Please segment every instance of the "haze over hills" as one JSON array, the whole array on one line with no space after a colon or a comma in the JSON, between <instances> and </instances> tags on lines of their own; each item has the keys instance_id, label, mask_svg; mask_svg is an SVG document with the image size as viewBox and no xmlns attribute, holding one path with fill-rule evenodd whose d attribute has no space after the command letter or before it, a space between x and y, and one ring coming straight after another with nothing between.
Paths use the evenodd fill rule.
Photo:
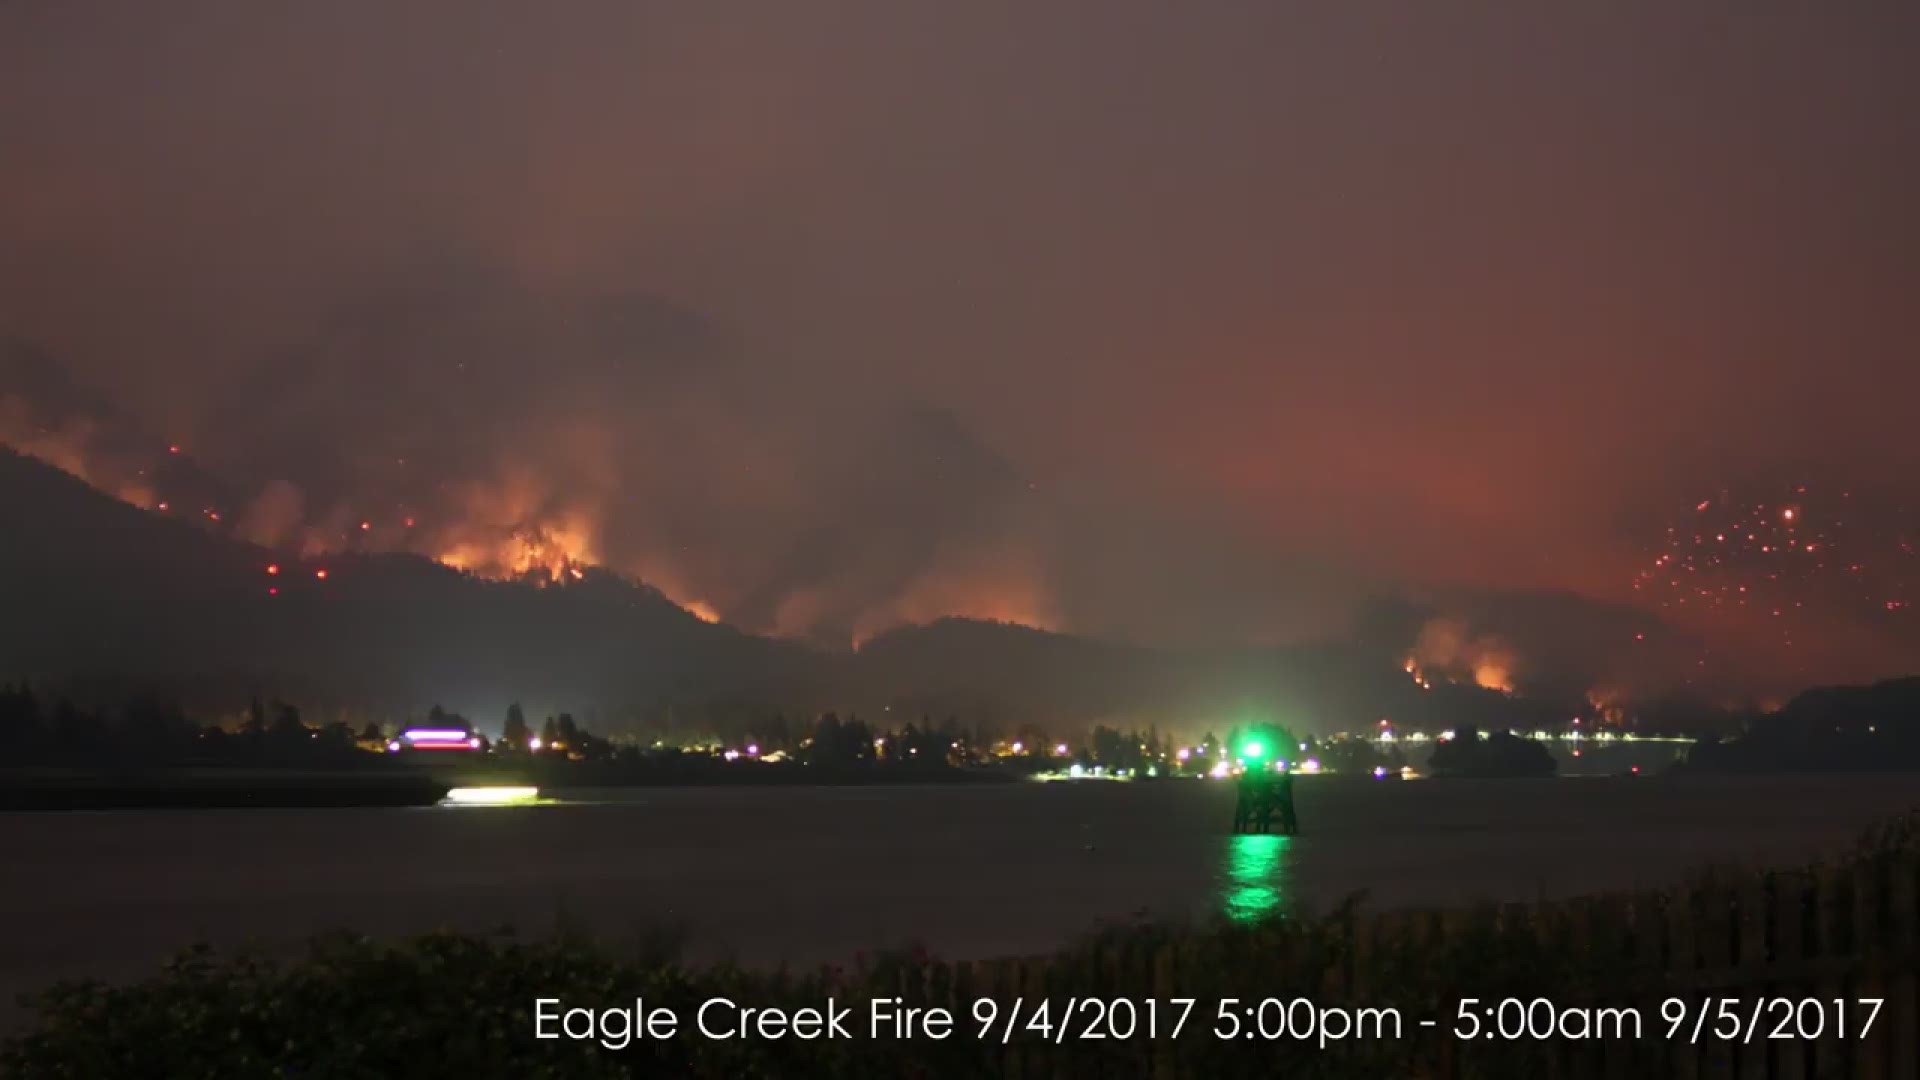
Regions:
<instances>
[{"instance_id":1,"label":"haze over hills","mask_svg":"<svg viewBox=\"0 0 1920 1080\"><path fill-rule=\"evenodd\" d=\"M782 701L813 704L937 693L960 711L1104 715L1115 700L1152 713L1218 711L1198 702L1308 694L1344 663L1290 661L1337 641L1368 671L1389 661L1414 683L1463 683L1600 709L1673 693L1731 704L1780 702L1809 684L1903 674L1912 627L1902 583L1914 557L1902 506L1835 478L1687 502L1629 588L1556 588L1493 577L1431 578L1402 570L1356 574L1339 559L1302 558L1290 540L1213 546L1205 532L1131 515L1078 517L955 413L893 401L847 431L827 422L773 423L786 409L735 415L716 386L666 409L647 373L671 371L683 391L728 367L705 353L699 319L639 296L597 304L532 304L513 290L487 286L416 308L376 305L360 331L399 325L425 333L373 345L350 333L334 349L362 383L415 355L446 356L458 375L412 370L404 399L363 415L346 385L308 385L294 361L246 383L211 427L138 416L79 381L45 349L0 337L0 443L57 466L111 496L291 560L409 553L492 580L621 576L700 616L779 643L809 675L778 689ZM934 634L942 646L881 651L924 674L855 679L881 663L840 664L849 643L956 616L1061 630L1061 638L1014 634L980 653L1016 653L1006 664L969 659L995 635ZM560 699L629 700L621 681L565 674L607 648L603 634L527 681ZM577 351L576 381L533 378L524 357ZM1355 690L1317 712L1399 714L1395 699ZM456 312L521 312L490 336L485 324L443 341ZM600 403L645 400L644 418L606 426ZM759 695L759 677L741 668L725 692ZM520 401L544 404L507 426L491 421ZM1027 705L988 707L980 686ZM722 454L746 443L761 451L744 464ZM1755 506L1781 514L1760 529ZM650 686L637 698L658 703L666 692Z\"/></svg>"},{"instance_id":2,"label":"haze over hills","mask_svg":"<svg viewBox=\"0 0 1920 1080\"><path fill-rule=\"evenodd\" d=\"M141 506L219 520L217 532L283 553L410 553L490 579L598 565L751 635L803 672L791 699L856 698L849 644L951 616L1004 620L1129 647L941 627L886 655L922 669L873 684L964 696L1016 681L1034 710L1309 692L1355 656L1383 697L1426 683L1579 703L1635 701L1677 690L1719 702L1783 701L1804 686L1906 675L1920 651L1920 443L1899 437L1920 382L1911 309L1911 25L1806 13L1660 32L1630 12L1568 21L1430 13L1383 37L1377 16L1256 4L1168 28L1125 19L1090 39L1079 16L1022 10L1020 50L999 49L1007 19L969 4L907 17L893 4L857 27L606 7L541 33L476 16L451 46L440 19L392 23L371 51L357 16L321 5L293 33L256 4L192 23L143 13L127 54L99 65L102 19L17 3L24 22L0 40L18 109L0 182L0 439ZM529 671L568 686L609 647L597 636ZM341 677L371 682L390 663L441 695L449 672L379 654ZM1342 57L1356 43L1406 77L1363 79ZM235 663L303 664L243 640ZM421 60L452 46L461 59L423 82ZM259 65L265 40L315 62ZM423 648L462 655L460 623ZM955 656L976 635L1004 665Z\"/></svg>"},{"instance_id":3,"label":"haze over hills","mask_svg":"<svg viewBox=\"0 0 1920 1080\"><path fill-rule=\"evenodd\" d=\"M0 672L99 696L159 689L205 711L231 710L255 694L393 720L438 703L492 723L515 700L537 711L576 711L608 733L737 729L773 715L838 711L942 717L994 731L1080 732L1099 722L1198 733L1257 718L1279 718L1306 731L1364 727L1381 721L1437 728L1504 715L1513 724L1562 724L1575 712L1628 720L1635 700L1689 684L1702 644L1644 612L1567 593L1477 588L1405 590L1375 598L1354 621L1297 644L1177 649L1124 643L940 614L867 637L855 648L739 632L701 604L680 605L656 587L579 559L584 546L557 521L519 507L475 530L456 520L413 536L413 518L379 525L350 518L296 529L258 527L276 504L274 484L231 482L75 382L40 350L12 341L0 346L0 444L24 451L0 459L0 494L15 522L0 539L0 583L12 600L0 614ZM966 446L965 434L934 423L944 447ZM819 550L795 558L833 561Z\"/></svg>"},{"instance_id":4,"label":"haze over hills","mask_svg":"<svg viewBox=\"0 0 1920 1080\"><path fill-rule=\"evenodd\" d=\"M151 506L167 497L192 508L233 506L241 502L234 485L141 424L105 395L71 378L68 369L39 347L17 339L0 337L0 445L40 458L121 499L142 506Z\"/></svg>"},{"instance_id":5,"label":"haze over hills","mask_svg":"<svg viewBox=\"0 0 1920 1080\"><path fill-rule=\"evenodd\" d=\"M0 453L0 499L17 512L0 538L0 586L12 600L0 614L0 650L9 676L162 686L208 704L265 692L307 702L401 712L439 701L487 715L514 699L618 717L659 717L670 703L685 712L902 706L1011 724L1156 712L1182 698L1178 664L1162 654L1012 626L956 620L882 634L856 654L750 635L695 617L644 584L590 568L550 584L488 581L410 554L351 554L299 559L125 504L32 457Z\"/></svg>"},{"instance_id":6,"label":"haze over hills","mask_svg":"<svg viewBox=\"0 0 1920 1080\"><path fill-rule=\"evenodd\" d=\"M0 618L0 645L11 673L45 678L96 677L162 684L197 702L259 691L301 700L400 710L438 700L480 703L522 698L568 704L653 698L723 686L748 695L770 681L803 688L813 660L803 649L705 623L644 586L589 571L569 588L544 588L485 581L416 556L352 554L313 560L277 553L121 503L38 461L10 453L0 455L0 488L13 522L0 536L0 586L11 599Z\"/></svg>"},{"instance_id":7,"label":"haze over hills","mask_svg":"<svg viewBox=\"0 0 1920 1080\"><path fill-rule=\"evenodd\" d=\"M0 453L0 496L11 524L0 536L0 674L102 694L159 688L203 709L232 709L255 693L397 719L439 702L491 723L516 699L534 710L570 709L614 732L746 722L778 712L797 716L828 709L950 717L991 730L1081 731L1098 722L1148 724L1195 733L1256 717L1279 717L1308 730L1361 726L1389 716L1401 723L1441 723L1491 707L1549 722L1587 704L1540 673L1533 684L1554 691L1527 698L1502 693L1526 674L1519 652L1503 637L1410 601L1376 605L1374 617L1345 639L1281 647L1178 651L1107 642L1001 623L951 618L888 631L848 651L747 634L697 617L646 585L597 568L574 568L555 579L487 580L414 555L351 553L306 558L240 541L205 522L146 511L111 497L46 463L11 451ZM1534 597L1483 598L1489 609L1551 608L1576 601Z\"/></svg>"}]
</instances>

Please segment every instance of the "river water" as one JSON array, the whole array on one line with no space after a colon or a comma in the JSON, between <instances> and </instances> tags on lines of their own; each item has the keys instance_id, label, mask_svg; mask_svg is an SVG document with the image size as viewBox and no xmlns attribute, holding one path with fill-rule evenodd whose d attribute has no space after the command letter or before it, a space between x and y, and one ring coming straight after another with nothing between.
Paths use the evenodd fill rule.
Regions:
<instances>
[{"instance_id":1,"label":"river water","mask_svg":"<svg viewBox=\"0 0 1920 1080\"><path fill-rule=\"evenodd\" d=\"M1232 837L1230 786L1203 780L851 788L694 788L567 792L560 803L533 807L0 814L0 842L8 872L0 896L0 1001L62 976L138 976L191 942L287 944L317 930L340 927L378 934L510 924L535 934L566 918L615 939L667 926L685 931L691 957L730 956L750 964L841 962L863 948L917 942L951 957L1043 951L1106 921L1148 914L1189 917L1329 906L1358 891L1374 906L1446 905L1479 899L1520 900L1676 882L1707 862L1794 863L1848 846L1867 823L1920 802L1910 776L1373 782L1310 777L1299 782L1300 837Z\"/></svg>"}]
</instances>

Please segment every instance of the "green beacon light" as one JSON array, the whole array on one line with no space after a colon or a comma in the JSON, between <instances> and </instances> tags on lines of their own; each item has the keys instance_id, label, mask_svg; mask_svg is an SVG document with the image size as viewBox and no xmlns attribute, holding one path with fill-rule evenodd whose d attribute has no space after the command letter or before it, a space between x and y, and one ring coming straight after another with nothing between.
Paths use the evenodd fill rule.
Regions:
<instances>
[{"instance_id":1,"label":"green beacon light","mask_svg":"<svg viewBox=\"0 0 1920 1080\"><path fill-rule=\"evenodd\" d=\"M1266 749L1260 741L1255 740L1244 744L1242 754L1244 758L1254 761L1258 761L1265 757Z\"/></svg>"}]
</instances>

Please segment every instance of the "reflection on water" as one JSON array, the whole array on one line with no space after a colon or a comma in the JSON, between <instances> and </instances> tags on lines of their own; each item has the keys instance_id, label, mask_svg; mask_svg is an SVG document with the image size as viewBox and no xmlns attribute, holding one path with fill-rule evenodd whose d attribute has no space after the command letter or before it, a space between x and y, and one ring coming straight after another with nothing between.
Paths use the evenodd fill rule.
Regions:
<instances>
[{"instance_id":1,"label":"reflection on water","mask_svg":"<svg viewBox=\"0 0 1920 1080\"><path fill-rule=\"evenodd\" d=\"M1287 912L1291 907L1291 869L1288 856L1292 838L1284 835L1264 834L1241 834L1230 837L1227 858L1224 899L1226 914L1235 921L1251 922Z\"/></svg>"},{"instance_id":2,"label":"reflection on water","mask_svg":"<svg viewBox=\"0 0 1920 1080\"><path fill-rule=\"evenodd\" d=\"M0 814L0 866L34 888L0 888L0 1034L18 1016L17 995L65 978L141 979L197 939L227 950L253 941L271 949L340 925L382 938L446 927L485 933L508 923L542 937L560 914L613 943L659 928L685 929L690 963L730 958L757 968L846 964L858 951L915 941L951 960L1040 954L1131 913L1245 919L1331 909L1359 889L1375 910L1568 896L1681 883L1707 859L1795 866L1851 845L1864 824L1914 805L1911 776L1701 777L1683 782L1602 781L1302 782L1296 795L1312 831L1300 837L1225 834L1236 793L1223 782L579 789L554 791L566 805L463 810L430 808Z\"/></svg>"}]
</instances>

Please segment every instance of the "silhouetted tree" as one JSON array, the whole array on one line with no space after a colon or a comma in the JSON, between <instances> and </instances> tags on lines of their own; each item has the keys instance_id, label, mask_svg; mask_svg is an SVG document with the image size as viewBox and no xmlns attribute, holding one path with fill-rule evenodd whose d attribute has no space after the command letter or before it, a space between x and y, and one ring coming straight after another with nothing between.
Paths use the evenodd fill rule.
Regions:
<instances>
[{"instance_id":1,"label":"silhouetted tree","mask_svg":"<svg viewBox=\"0 0 1920 1080\"><path fill-rule=\"evenodd\" d=\"M842 735L847 759L856 763L870 763L874 757L874 734L867 724L853 716L842 728Z\"/></svg>"},{"instance_id":2,"label":"silhouetted tree","mask_svg":"<svg viewBox=\"0 0 1920 1080\"><path fill-rule=\"evenodd\" d=\"M275 701L273 707L273 717L270 733L276 737L289 738L306 737L309 733L302 720L299 709L290 703Z\"/></svg>"},{"instance_id":3,"label":"silhouetted tree","mask_svg":"<svg viewBox=\"0 0 1920 1080\"><path fill-rule=\"evenodd\" d=\"M111 747L106 747L114 756L144 762L157 762L177 757L190 748L198 729L186 717L178 705L149 695L143 695L130 700L122 713L118 728L110 732Z\"/></svg>"},{"instance_id":4,"label":"silhouetted tree","mask_svg":"<svg viewBox=\"0 0 1920 1080\"><path fill-rule=\"evenodd\" d=\"M836 714L829 712L818 719L813 730L807 756L809 761L826 764L838 764L842 762L843 747L842 726Z\"/></svg>"},{"instance_id":5,"label":"silhouetted tree","mask_svg":"<svg viewBox=\"0 0 1920 1080\"><path fill-rule=\"evenodd\" d=\"M9 686L0 689L0 752L17 759L26 760L45 752L47 734L40 704L37 698L26 684L17 687Z\"/></svg>"},{"instance_id":6,"label":"silhouetted tree","mask_svg":"<svg viewBox=\"0 0 1920 1080\"><path fill-rule=\"evenodd\" d=\"M55 706L50 724L52 740L57 752L72 756L83 757L100 753L105 747L106 742L104 725L97 715L77 708L69 701L63 698Z\"/></svg>"},{"instance_id":7,"label":"silhouetted tree","mask_svg":"<svg viewBox=\"0 0 1920 1080\"><path fill-rule=\"evenodd\" d=\"M823 765L842 766L871 761L874 755L874 737L867 725L855 718L842 722L835 713L829 712L820 717L813 729L810 745L805 749L804 760ZM894 749L890 742L888 750Z\"/></svg>"},{"instance_id":8,"label":"silhouetted tree","mask_svg":"<svg viewBox=\"0 0 1920 1080\"><path fill-rule=\"evenodd\" d=\"M343 721L336 721L324 725L317 733L315 737L320 749L327 753L337 754L354 749L355 737L351 727Z\"/></svg>"},{"instance_id":9,"label":"silhouetted tree","mask_svg":"<svg viewBox=\"0 0 1920 1080\"><path fill-rule=\"evenodd\" d=\"M522 708L518 702L513 702L508 708L502 736L502 743L517 748L523 748L527 745L530 733Z\"/></svg>"},{"instance_id":10,"label":"silhouetted tree","mask_svg":"<svg viewBox=\"0 0 1920 1080\"><path fill-rule=\"evenodd\" d=\"M242 734L255 737L264 736L268 730L267 711L259 697L255 696L250 701L246 716L240 728Z\"/></svg>"},{"instance_id":11,"label":"silhouetted tree","mask_svg":"<svg viewBox=\"0 0 1920 1080\"><path fill-rule=\"evenodd\" d=\"M1558 766L1547 747L1504 731L1497 731L1482 739L1474 725L1456 727L1454 738L1442 742L1432 753L1429 763L1434 773L1468 776L1550 776Z\"/></svg>"}]
</instances>

